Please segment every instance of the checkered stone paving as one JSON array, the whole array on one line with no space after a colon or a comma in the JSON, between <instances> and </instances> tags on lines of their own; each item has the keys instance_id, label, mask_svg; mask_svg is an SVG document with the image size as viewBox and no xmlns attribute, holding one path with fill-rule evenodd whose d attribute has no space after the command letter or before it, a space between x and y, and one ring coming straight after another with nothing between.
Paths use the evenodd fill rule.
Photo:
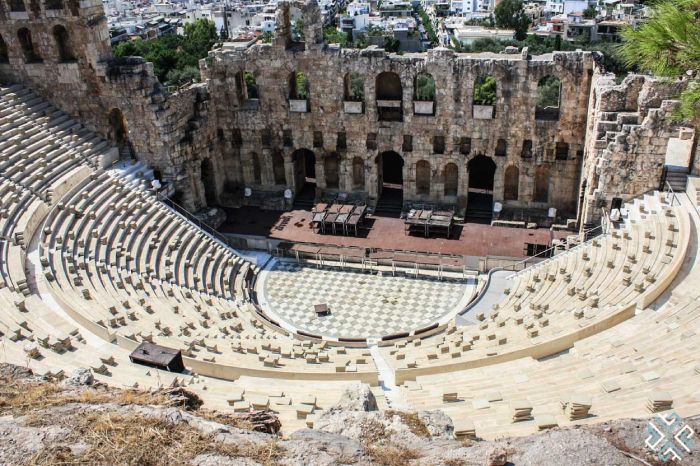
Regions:
<instances>
[{"instance_id":1,"label":"checkered stone paving","mask_svg":"<svg viewBox=\"0 0 700 466\"><path fill-rule=\"evenodd\" d=\"M425 327L456 308L463 296L473 288L463 282L421 278L394 277L390 275L375 275L358 272L323 269L300 265L294 262L278 261L270 270L264 282L263 289L267 308L282 319L298 328L312 333L335 337L360 338L405 332ZM326 303L332 312L329 316L317 317L313 305Z\"/></svg>"}]
</instances>

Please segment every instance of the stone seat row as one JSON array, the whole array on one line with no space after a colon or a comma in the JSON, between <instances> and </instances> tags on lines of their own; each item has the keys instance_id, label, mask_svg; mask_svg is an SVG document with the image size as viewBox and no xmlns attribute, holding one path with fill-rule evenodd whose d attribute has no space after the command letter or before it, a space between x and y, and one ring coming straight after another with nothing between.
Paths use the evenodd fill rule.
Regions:
<instances>
[{"instance_id":1,"label":"stone seat row","mask_svg":"<svg viewBox=\"0 0 700 466\"><path fill-rule=\"evenodd\" d=\"M616 232L594 240L557 257L543 266L525 272L514 278L513 288L488 316L478 315L479 324L458 327L450 325L446 332L431 338L398 343L381 349L391 367L408 373L432 366L445 366L445 370L456 365L505 356L583 330L620 315L633 313L630 306L659 294L669 283L683 259L678 250L684 250L689 240L687 229L679 236L678 226L687 224L687 213L678 212L678 208L665 206L657 214L647 216L642 227L638 224L625 226L622 232ZM624 251L614 246L617 240L626 245Z\"/></svg>"}]
</instances>

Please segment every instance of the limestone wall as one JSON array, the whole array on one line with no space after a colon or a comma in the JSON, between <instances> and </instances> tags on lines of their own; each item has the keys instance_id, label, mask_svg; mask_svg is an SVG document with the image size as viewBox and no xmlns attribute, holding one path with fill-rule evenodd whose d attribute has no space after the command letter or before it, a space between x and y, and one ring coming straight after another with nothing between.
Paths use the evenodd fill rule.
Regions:
<instances>
[{"instance_id":1,"label":"limestone wall","mask_svg":"<svg viewBox=\"0 0 700 466\"><path fill-rule=\"evenodd\" d=\"M675 98L685 86L685 82L659 80L639 75L630 75L618 86L613 76L596 75L589 107L586 151L581 188L584 195L579 218L585 223L594 222L600 218L602 208L610 209L614 198L619 198L624 202L660 187L669 139L679 137L680 131L689 131L684 126L673 122L671 116L678 103Z\"/></svg>"},{"instance_id":2,"label":"limestone wall","mask_svg":"<svg viewBox=\"0 0 700 466\"><path fill-rule=\"evenodd\" d=\"M4 63L0 59L0 82L25 84L93 130L121 145L128 145L136 156L158 169L165 181L172 181L183 195L182 202L192 209L204 206L204 198L198 196L194 180L197 175L188 168L198 143L207 144L207 137L192 137L198 126L191 121L203 118L199 103L208 99L205 88L194 86L171 95L158 81L153 72L153 65L139 58L119 59L112 58L107 22L101 1L92 0L82 1L64 0L62 9L47 9L47 2L25 1L25 11L10 11L10 3L0 0L0 34L8 49L8 59ZM117 140L115 127L109 113L117 109L126 128L128 144ZM22 29L29 31L34 57L27 59L27 41L21 41ZM66 37L59 42L57 30L64 28Z\"/></svg>"},{"instance_id":3,"label":"limestone wall","mask_svg":"<svg viewBox=\"0 0 700 466\"><path fill-rule=\"evenodd\" d=\"M287 48L283 40L272 45L260 44L244 49L228 48L211 52L201 67L211 95L217 96L212 103L211 116L223 133L225 143L219 164L227 167L226 176L229 183L264 190L280 189L274 182L273 153L282 154L285 166L285 185L298 190L293 155L296 150L307 149L315 153L317 182L320 191L360 192L371 200L377 199L379 172L377 157L385 151L396 151L404 160L404 199L465 204L469 185L468 162L481 153L491 158L497 165L494 182L494 200L503 200L505 168L511 165L519 167L518 199L507 203L527 207L556 207L575 212L579 172L584 144L588 93L595 66L594 55L585 52L561 53L538 57L496 54L457 54L445 49L435 49L423 54L391 55L380 49L342 50L336 47L308 47L302 52ZM379 121L375 81L381 72L394 72L401 78L403 122ZM560 114L558 121L535 120L535 106L538 81L548 75L559 77L562 83ZM487 75L495 76L498 84L494 118L474 119L473 93L476 78ZM419 115L414 113L414 80L420 72L430 73L436 82L437 94L434 104L434 115ZM364 113L348 114L344 109L344 77L351 72L359 72L364 82ZM307 74L310 84L309 113L291 112L289 81L293 70ZM535 171L540 166L549 167L547 202L535 202L533 198ZM458 166L458 190L456 198L444 195L444 169L449 162ZM240 76L244 70L254 74L260 98L254 106L246 99ZM430 190L422 195L416 187L416 165L420 160L430 163ZM326 157L339 157L339 184L337 188L329 188L324 171ZM353 160L361 158L364 169L364 187L353 179ZM569 144L563 160L556 160L555 149L557 143ZM524 140L532 141L532 158L522 158ZM435 137L444 138L444 152L436 153L433 143ZM505 155L495 155L499 138L507 142ZM258 158L261 172L257 180L252 168L254 156ZM337 147L338 136L344 134L347 148ZM407 151L404 143L406 134L412 139L412 151ZM464 138L470 139L470 150L464 151Z\"/></svg>"}]
</instances>

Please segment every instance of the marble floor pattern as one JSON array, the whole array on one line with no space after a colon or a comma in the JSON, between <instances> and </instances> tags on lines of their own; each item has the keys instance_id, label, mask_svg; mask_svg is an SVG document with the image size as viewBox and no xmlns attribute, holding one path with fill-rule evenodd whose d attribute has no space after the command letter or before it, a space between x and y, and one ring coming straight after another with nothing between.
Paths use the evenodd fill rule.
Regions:
<instances>
[{"instance_id":1,"label":"marble floor pattern","mask_svg":"<svg viewBox=\"0 0 700 466\"><path fill-rule=\"evenodd\" d=\"M454 310L466 293L471 293L473 285L461 282L422 278L393 277L389 275L372 275L365 273L324 269L300 265L295 262L278 261L270 270L264 284L264 295L270 310L289 323L300 329L316 334L333 337L361 338L386 335L418 329L433 323L442 316ZM329 316L317 317L313 305L326 303L332 312Z\"/></svg>"}]
</instances>

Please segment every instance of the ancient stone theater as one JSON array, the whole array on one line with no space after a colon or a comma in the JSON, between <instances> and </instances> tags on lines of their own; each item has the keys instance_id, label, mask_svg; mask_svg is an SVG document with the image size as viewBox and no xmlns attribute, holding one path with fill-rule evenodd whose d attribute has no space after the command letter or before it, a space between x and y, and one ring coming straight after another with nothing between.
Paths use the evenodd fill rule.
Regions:
<instances>
[{"instance_id":1,"label":"ancient stone theater","mask_svg":"<svg viewBox=\"0 0 700 466\"><path fill-rule=\"evenodd\" d=\"M223 42L200 61L201 81L179 87L163 86L155 76L153 65L138 57L113 58L103 4L95 0L0 0L0 337L3 361L29 367L36 374L58 380L87 367L98 381L122 387L186 386L214 410L241 412L268 410L280 417L283 434L314 427L349 385L367 384L381 409L442 410L452 421L456 437L494 438L628 417L648 417L671 408L682 417L700 414L700 288L698 189L700 168L695 129L670 118L687 83L631 74L620 81L605 71L600 53L579 51L532 55L527 48L496 53L459 53L439 46L424 53L389 53L382 48L348 49L324 43L318 4L280 1L273 42ZM303 16L304 42L294 41L290 19L293 8ZM496 97L484 98L478 90L488 81ZM545 87L550 94L546 106L540 97Z\"/></svg>"}]
</instances>

